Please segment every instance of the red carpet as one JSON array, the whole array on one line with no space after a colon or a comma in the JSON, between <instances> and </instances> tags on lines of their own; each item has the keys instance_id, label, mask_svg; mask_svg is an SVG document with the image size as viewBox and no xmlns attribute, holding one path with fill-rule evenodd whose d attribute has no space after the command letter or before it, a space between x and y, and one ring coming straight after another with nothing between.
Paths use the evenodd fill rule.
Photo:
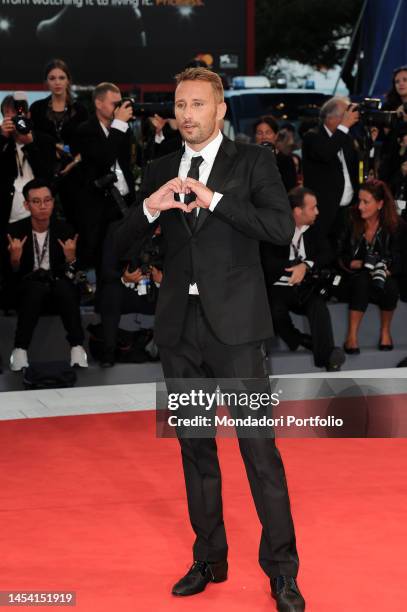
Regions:
<instances>
[{"instance_id":1,"label":"red carpet","mask_svg":"<svg viewBox=\"0 0 407 612\"><path fill-rule=\"evenodd\" d=\"M219 448L224 477L225 518L230 548L230 579L223 584L209 585L205 593L183 600L169 596L171 585L190 566L192 534L187 517L183 481L177 441L155 438L154 412L4 421L0 424L0 463L1 467L0 590L76 590L78 602L74 609L87 612L236 611L259 611L274 610L267 579L257 564L257 549L260 530L235 440L220 439ZM403 612L407 609L404 551L407 547L407 445L405 440L284 439L279 442L287 470L301 562L299 582L308 603L307 610L314 612L371 612L387 610Z\"/></svg>"}]
</instances>

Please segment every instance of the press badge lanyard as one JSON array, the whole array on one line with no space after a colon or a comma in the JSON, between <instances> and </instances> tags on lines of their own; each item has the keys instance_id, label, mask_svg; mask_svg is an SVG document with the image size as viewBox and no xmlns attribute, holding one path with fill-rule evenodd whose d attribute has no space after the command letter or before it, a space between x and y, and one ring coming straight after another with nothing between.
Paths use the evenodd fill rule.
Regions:
<instances>
[{"instance_id":1,"label":"press badge lanyard","mask_svg":"<svg viewBox=\"0 0 407 612\"><path fill-rule=\"evenodd\" d=\"M33 236L35 253L38 266L40 269L47 250L49 239L49 231L47 231L43 246L42 248L41 255L40 254L40 250L38 240L36 235L33 231Z\"/></svg>"},{"instance_id":2,"label":"press badge lanyard","mask_svg":"<svg viewBox=\"0 0 407 612\"><path fill-rule=\"evenodd\" d=\"M301 260L302 258L299 254L300 244L303 237L303 233L301 233L299 237L296 246L293 242L291 245L293 247L294 253L294 259L300 258Z\"/></svg>"},{"instance_id":3,"label":"press badge lanyard","mask_svg":"<svg viewBox=\"0 0 407 612\"><path fill-rule=\"evenodd\" d=\"M22 159L21 161L19 153L17 146L16 149L16 160L18 169L18 173L20 177L23 177L23 167L26 160L26 157L23 151Z\"/></svg>"}]
</instances>

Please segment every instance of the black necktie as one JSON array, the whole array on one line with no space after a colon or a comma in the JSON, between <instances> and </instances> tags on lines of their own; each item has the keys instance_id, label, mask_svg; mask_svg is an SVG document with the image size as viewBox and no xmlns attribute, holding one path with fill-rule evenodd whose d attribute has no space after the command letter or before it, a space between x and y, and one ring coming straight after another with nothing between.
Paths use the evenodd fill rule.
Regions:
<instances>
[{"instance_id":1,"label":"black necktie","mask_svg":"<svg viewBox=\"0 0 407 612\"><path fill-rule=\"evenodd\" d=\"M202 156L195 156L191 158L191 164L187 176L198 181L199 181L199 168L202 162L204 161ZM194 209L191 213L185 213L189 225L192 232L196 222L198 209ZM184 195L184 203L188 205L189 204L196 200L196 194L192 192Z\"/></svg>"}]
</instances>

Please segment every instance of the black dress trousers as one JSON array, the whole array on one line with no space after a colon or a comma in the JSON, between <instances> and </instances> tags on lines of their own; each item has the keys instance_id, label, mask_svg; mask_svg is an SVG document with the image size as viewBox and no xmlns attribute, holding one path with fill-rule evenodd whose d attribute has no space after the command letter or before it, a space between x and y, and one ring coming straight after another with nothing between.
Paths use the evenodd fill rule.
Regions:
<instances>
[{"instance_id":1,"label":"black dress trousers","mask_svg":"<svg viewBox=\"0 0 407 612\"><path fill-rule=\"evenodd\" d=\"M256 508L262 527L259 555L259 563L268 576L288 575L296 576L298 572L298 559L295 536L283 463L273 437L240 438L239 444ZM263 380L270 390L262 342L234 346L221 343L215 336L205 316L199 298L190 296L186 318L180 340L175 347L159 347L161 360L167 384L172 379L204 378L243 379L251 378ZM221 490L221 474L218 459L215 437L201 438L178 437L181 449L190 520L196 537L193 547L194 560L213 562L226 560L228 548L223 517Z\"/></svg>"}]
</instances>

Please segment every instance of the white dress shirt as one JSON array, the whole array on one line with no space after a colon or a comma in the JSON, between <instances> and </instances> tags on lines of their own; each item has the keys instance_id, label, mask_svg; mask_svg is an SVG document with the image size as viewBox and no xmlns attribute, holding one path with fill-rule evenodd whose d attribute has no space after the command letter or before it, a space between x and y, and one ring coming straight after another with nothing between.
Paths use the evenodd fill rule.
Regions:
<instances>
[{"instance_id":1,"label":"white dress shirt","mask_svg":"<svg viewBox=\"0 0 407 612\"><path fill-rule=\"evenodd\" d=\"M129 188L127 183L123 172L117 160L116 160L111 169L115 174L116 172L117 180L114 184L115 186L123 197L129 193ZM125 133L128 128L128 124L123 121L118 119L114 119L110 127L117 129ZM110 132L101 121L100 124L107 138Z\"/></svg>"},{"instance_id":2,"label":"white dress shirt","mask_svg":"<svg viewBox=\"0 0 407 612\"><path fill-rule=\"evenodd\" d=\"M34 179L34 175L27 159L25 158L23 150L23 144L16 143L16 155L18 158L18 173L14 183L14 193L10 215L9 219L9 223L13 223L30 216L30 212L25 208L24 203L23 188L26 183Z\"/></svg>"},{"instance_id":3,"label":"white dress shirt","mask_svg":"<svg viewBox=\"0 0 407 612\"><path fill-rule=\"evenodd\" d=\"M345 184L344 185L344 191L341 198L340 202L340 206L346 206L351 203L353 198L354 192L349 173L345 159L344 154L342 148L338 153L338 157L342 165ZM336 128L340 130L347 134L349 133L349 128L341 124ZM330 137L334 134L324 125L325 129Z\"/></svg>"},{"instance_id":4,"label":"white dress shirt","mask_svg":"<svg viewBox=\"0 0 407 612\"><path fill-rule=\"evenodd\" d=\"M301 258L302 262L307 264L308 268L312 268L314 265L314 261L307 259L305 249L303 234L307 231L310 226L308 225L304 225L302 226L296 226L295 230L294 235L291 242L289 259L293 260L297 257ZM283 274L278 280L274 282L274 285L287 286L293 286L289 284L292 275L287 275Z\"/></svg>"},{"instance_id":5,"label":"white dress shirt","mask_svg":"<svg viewBox=\"0 0 407 612\"><path fill-rule=\"evenodd\" d=\"M206 185L208 179L210 174L217 154L223 139L223 134L219 131L217 136L207 145L201 151L196 151L192 149L185 142L185 149L180 164L178 174L179 178L185 180L189 171L192 157L202 157L203 159L199 167L199 181ZM221 199L223 195L215 191L212 200L208 209L212 212ZM154 222L159 216L159 211L154 217L149 213L144 200L143 207L144 213L150 223ZM189 295L199 295L197 284L195 283L189 286ZM200 209L199 207L187 214L199 214ZM183 203L184 200L184 194L180 194L180 198Z\"/></svg>"}]
</instances>

